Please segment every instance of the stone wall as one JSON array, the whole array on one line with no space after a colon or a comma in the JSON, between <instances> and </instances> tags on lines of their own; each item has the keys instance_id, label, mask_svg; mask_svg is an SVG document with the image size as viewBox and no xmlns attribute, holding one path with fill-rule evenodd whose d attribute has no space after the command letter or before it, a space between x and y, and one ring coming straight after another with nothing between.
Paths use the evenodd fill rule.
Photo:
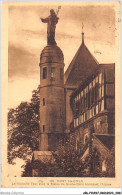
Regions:
<instances>
[{"instance_id":1,"label":"stone wall","mask_svg":"<svg viewBox=\"0 0 122 195\"><path fill-rule=\"evenodd\" d=\"M70 95L72 94L73 90L74 89L66 88L65 89L65 104L66 108L65 106L66 118L66 129L70 129L70 125L73 120L73 116L72 109L70 105Z\"/></svg>"},{"instance_id":2,"label":"stone wall","mask_svg":"<svg viewBox=\"0 0 122 195\"><path fill-rule=\"evenodd\" d=\"M94 131L95 133L106 134L108 133L108 117L106 113L105 115L99 116L95 119L94 120Z\"/></svg>"}]
</instances>

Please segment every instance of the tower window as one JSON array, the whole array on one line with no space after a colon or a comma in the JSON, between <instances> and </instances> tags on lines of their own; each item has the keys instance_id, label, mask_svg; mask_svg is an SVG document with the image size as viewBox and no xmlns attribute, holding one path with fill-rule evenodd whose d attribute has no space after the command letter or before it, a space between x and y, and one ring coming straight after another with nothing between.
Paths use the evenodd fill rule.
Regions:
<instances>
[{"instance_id":1,"label":"tower window","mask_svg":"<svg viewBox=\"0 0 122 195\"><path fill-rule=\"evenodd\" d=\"M43 98L43 106L45 106L45 98Z\"/></svg>"},{"instance_id":2,"label":"tower window","mask_svg":"<svg viewBox=\"0 0 122 195\"><path fill-rule=\"evenodd\" d=\"M88 109L90 109L90 92L88 92Z\"/></svg>"},{"instance_id":3,"label":"tower window","mask_svg":"<svg viewBox=\"0 0 122 195\"><path fill-rule=\"evenodd\" d=\"M47 67L44 67L43 70L43 79L46 79L47 77Z\"/></svg>"},{"instance_id":4,"label":"tower window","mask_svg":"<svg viewBox=\"0 0 122 195\"><path fill-rule=\"evenodd\" d=\"M60 68L60 80L63 80L63 68Z\"/></svg>"},{"instance_id":5,"label":"tower window","mask_svg":"<svg viewBox=\"0 0 122 195\"><path fill-rule=\"evenodd\" d=\"M43 133L45 130L45 125L43 125Z\"/></svg>"},{"instance_id":6,"label":"tower window","mask_svg":"<svg viewBox=\"0 0 122 195\"><path fill-rule=\"evenodd\" d=\"M55 72L55 67L51 67L51 79L54 80L55 80L55 75L56 77Z\"/></svg>"}]
</instances>

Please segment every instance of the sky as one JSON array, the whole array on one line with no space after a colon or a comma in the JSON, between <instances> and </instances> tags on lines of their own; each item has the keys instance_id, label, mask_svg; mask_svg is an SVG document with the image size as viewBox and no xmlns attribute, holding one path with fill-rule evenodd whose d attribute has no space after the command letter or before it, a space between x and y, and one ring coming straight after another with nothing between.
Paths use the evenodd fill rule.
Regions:
<instances>
[{"instance_id":1,"label":"sky","mask_svg":"<svg viewBox=\"0 0 122 195\"><path fill-rule=\"evenodd\" d=\"M21 177L23 170L24 172L24 167L21 167L27 163L22 159L18 158L15 159L13 161L14 164L9 164L8 162L7 173L8 173L7 177Z\"/></svg>"},{"instance_id":2,"label":"sky","mask_svg":"<svg viewBox=\"0 0 122 195\"><path fill-rule=\"evenodd\" d=\"M11 108L17 107L22 101L30 101L31 96L34 89L36 89L39 84L40 80L39 75L40 72L39 67L40 54L43 49L47 44L47 24L41 22L40 17L43 18L49 16L50 9L57 11L58 7L59 6L9 6L8 29L8 70L9 88L8 107ZM57 45L63 50L65 67L64 72L66 70L77 51L82 42L82 22L84 26L85 39L85 43L88 48L93 55L99 63L115 63L115 12L112 6L61 6L61 8L58 15L59 19L58 23L56 26L56 39Z\"/></svg>"}]
</instances>

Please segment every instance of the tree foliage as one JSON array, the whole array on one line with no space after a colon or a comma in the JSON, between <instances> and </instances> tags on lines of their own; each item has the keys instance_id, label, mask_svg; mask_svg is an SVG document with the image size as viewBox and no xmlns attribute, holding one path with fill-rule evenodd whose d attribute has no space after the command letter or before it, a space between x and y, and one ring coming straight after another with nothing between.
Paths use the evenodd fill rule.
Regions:
<instances>
[{"instance_id":1,"label":"tree foliage","mask_svg":"<svg viewBox=\"0 0 122 195\"><path fill-rule=\"evenodd\" d=\"M36 171L36 176L39 177L86 177L90 176L95 177L103 177L107 176L111 177L115 176L115 147L111 152L111 158L107 158L106 162L108 167L107 172L103 174L100 169L100 166L97 166L96 172L91 172L91 163L95 160L99 165L102 161L100 154L96 156L96 153L92 153L92 162L90 157L91 156L87 156L83 162L81 159L81 153L74 148L75 144L73 143L75 138L69 139L65 138L65 145L62 141L60 142L56 152L52 152L53 162L48 160L42 161L37 160L35 161L31 160L32 158L33 151L38 150L39 142L39 104L40 100L39 87L32 92L32 97L30 102L22 102L18 107L14 109L10 109L8 113L8 162L13 164L14 160L18 157L26 161L26 165L24 166L24 170L22 174L23 177L32 177L32 170Z\"/></svg>"},{"instance_id":2,"label":"tree foliage","mask_svg":"<svg viewBox=\"0 0 122 195\"><path fill-rule=\"evenodd\" d=\"M95 150L93 151L92 156L88 155L82 160L81 155L80 153L75 150L73 144L69 140L64 144L66 145L59 144L59 145L56 152L52 152L53 161L51 158L50 160L44 159L42 161L38 160L33 161L29 162L25 165L24 170L22 176L25 177L32 177L32 173L35 172L34 177L109 177L114 177L115 175L114 173L115 167L113 154L110 159L106 158L107 168L106 172L102 172L102 169L100 168L101 164L104 159L103 158L100 154L99 151ZM93 168L93 164L95 163L96 165L94 170Z\"/></svg>"},{"instance_id":3,"label":"tree foliage","mask_svg":"<svg viewBox=\"0 0 122 195\"><path fill-rule=\"evenodd\" d=\"M86 161L82 162L80 157L79 153L75 151L69 140L64 144L66 145L59 144L59 145L56 152L52 152L53 160L47 160L45 159L42 161L37 160L29 162L25 165L25 167L24 171L22 175L24 177L31 177L32 175L32 173L33 169L36 173L36 177L79 177L88 176L89 172L89 160L87 157Z\"/></svg>"},{"instance_id":4,"label":"tree foliage","mask_svg":"<svg viewBox=\"0 0 122 195\"><path fill-rule=\"evenodd\" d=\"M8 161L9 163L13 163L13 159L18 157L24 159L22 160L28 161L29 158L33 151L37 149L38 148L39 138L39 99L40 101L39 94L39 86L36 91L35 89L32 93L32 97L30 102L22 102L18 107L14 109L10 109L8 113Z\"/></svg>"}]
</instances>

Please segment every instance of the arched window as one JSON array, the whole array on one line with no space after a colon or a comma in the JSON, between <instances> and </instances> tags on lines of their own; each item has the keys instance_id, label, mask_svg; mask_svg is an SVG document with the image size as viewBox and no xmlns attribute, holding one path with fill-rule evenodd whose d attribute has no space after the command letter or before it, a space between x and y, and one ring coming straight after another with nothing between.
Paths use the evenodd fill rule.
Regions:
<instances>
[{"instance_id":1,"label":"arched window","mask_svg":"<svg viewBox=\"0 0 122 195\"><path fill-rule=\"evenodd\" d=\"M86 144L89 138L88 134L86 134L84 138L84 144Z\"/></svg>"},{"instance_id":2,"label":"arched window","mask_svg":"<svg viewBox=\"0 0 122 195\"><path fill-rule=\"evenodd\" d=\"M85 144L87 142L88 138L86 135L85 140Z\"/></svg>"}]
</instances>

